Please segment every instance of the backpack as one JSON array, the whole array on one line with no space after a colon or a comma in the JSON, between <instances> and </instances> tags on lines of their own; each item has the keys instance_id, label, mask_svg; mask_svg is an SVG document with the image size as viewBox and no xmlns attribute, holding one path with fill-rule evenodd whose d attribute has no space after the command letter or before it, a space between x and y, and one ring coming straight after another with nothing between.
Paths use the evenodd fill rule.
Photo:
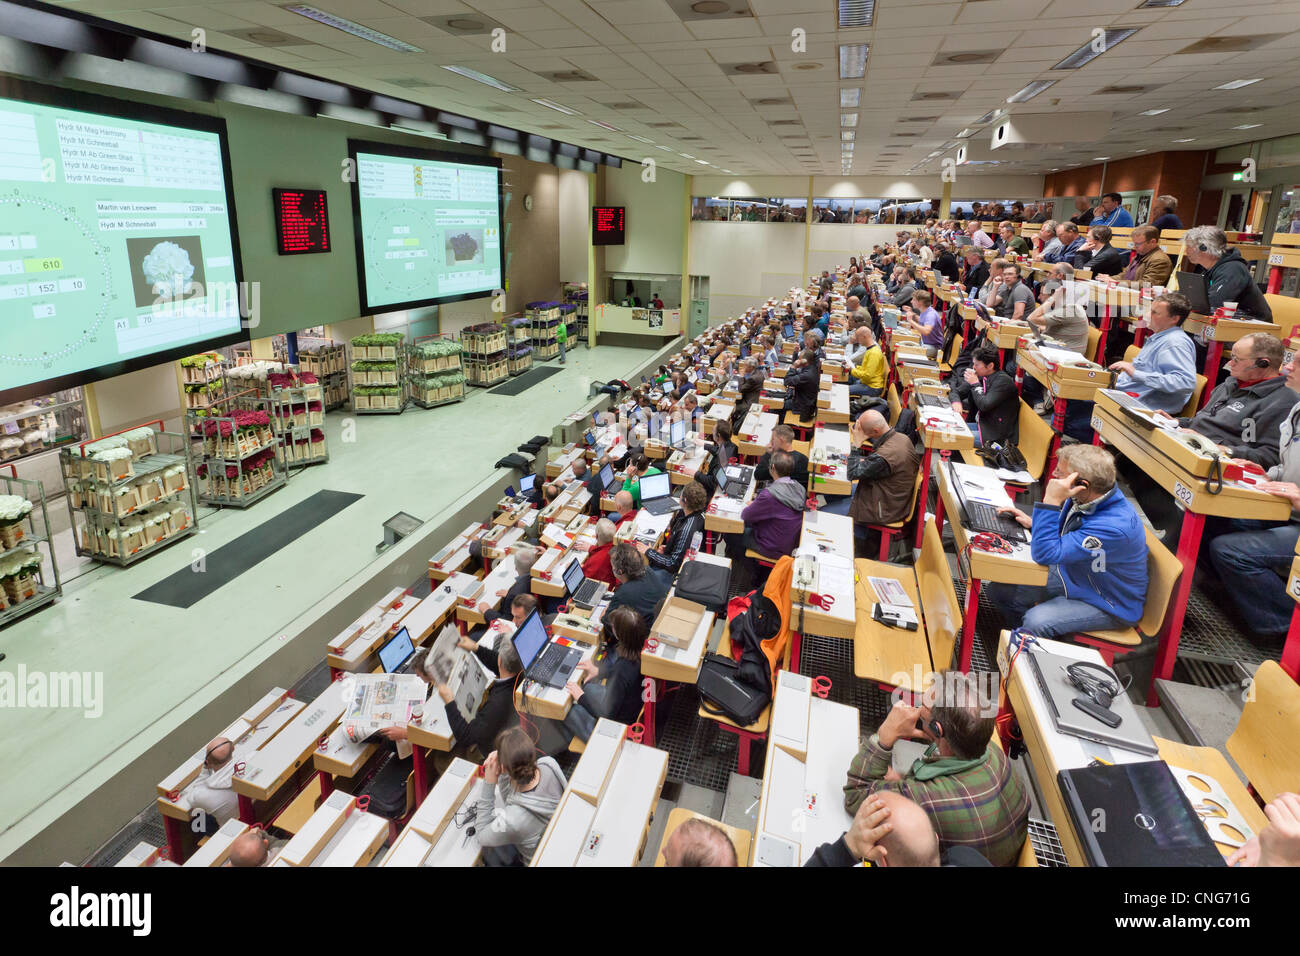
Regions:
<instances>
[{"instance_id":1,"label":"backpack","mask_svg":"<svg viewBox=\"0 0 1300 956\"><path fill-rule=\"evenodd\" d=\"M697 686L702 708L707 712L724 716L743 727L754 723L772 699L772 671L762 643L775 637L782 629L781 612L770 599L755 591L743 597L734 599L727 605L732 658L714 654L708 654L702 664Z\"/></svg>"}]
</instances>

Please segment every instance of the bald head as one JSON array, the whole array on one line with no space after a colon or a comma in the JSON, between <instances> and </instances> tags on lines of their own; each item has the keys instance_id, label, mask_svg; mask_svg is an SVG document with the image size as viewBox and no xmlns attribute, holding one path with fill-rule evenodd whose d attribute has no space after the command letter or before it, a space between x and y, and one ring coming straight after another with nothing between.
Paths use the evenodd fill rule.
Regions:
<instances>
[{"instance_id":1,"label":"bald head","mask_svg":"<svg viewBox=\"0 0 1300 956\"><path fill-rule=\"evenodd\" d=\"M680 825L673 833L664 848L665 864L670 867L734 867L738 865L735 848L727 834L713 823L694 817Z\"/></svg>"},{"instance_id":2,"label":"bald head","mask_svg":"<svg viewBox=\"0 0 1300 956\"><path fill-rule=\"evenodd\" d=\"M265 864L269 851L269 837L262 829L248 829L232 841L228 859L231 867L259 867Z\"/></svg>"},{"instance_id":3,"label":"bald head","mask_svg":"<svg viewBox=\"0 0 1300 956\"><path fill-rule=\"evenodd\" d=\"M916 803L901 794L883 790L876 793L872 797L883 802L890 812L889 821L892 828L877 844L885 850L884 858L877 865L899 867L936 867L940 865L940 850L937 835L926 811ZM870 804L869 800L864 802L864 807Z\"/></svg>"},{"instance_id":4,"label":"bald head","mask_svg":"<svg viewBox=\"0 0 1300 956\"><path fill-rule=\"evenodd\" d=\"M204 765L210 769L216 769L227 763L233 755L234 745L230 740L224 737L216 737L206 747Z\"/></svg>"},{"instance_id":5,"label":"bald head","mask_svg":"<svg viewBox=\"0 0 1300 956\"><path fill-rule=\"evenodd\" d=\"M587 472L587 462L583 459L579 458L574 461L572 465L573 474L576 479L580 479L584 478Z\"/></svg>"},{"instance_id":6,"label":"bald head","mask_svg":"<svg viewBox=\"0 0 1300 956\"><path fill-rule=\"evenodd\" d=\"M885 418L876 410L866 410L857 419L857 429L869 439L877 438L888 430L888 424Z\"/></svg>"},{"instance_id":7,"label":"bald head","mask_svg":"<svg viewBox=\"0 0 1300 956\"><path fill-rule=\"evenodd\" d=\"M634 500L632 495L629 491L621 490L614 496L614 503L616 512L620 514L626 514L634 509Z\"/></svg>"},{"instance_id":8,"label":"bald head","mask_svg":"<svg viewBox=\"0 0 1300 956\"><path fill-rule=\"evenodd\" d=\"M861 302L858 296L852 295L847 297L846 302L846 310L851 313L856 311L861 306Z\"/></svg>"}]
</instances>

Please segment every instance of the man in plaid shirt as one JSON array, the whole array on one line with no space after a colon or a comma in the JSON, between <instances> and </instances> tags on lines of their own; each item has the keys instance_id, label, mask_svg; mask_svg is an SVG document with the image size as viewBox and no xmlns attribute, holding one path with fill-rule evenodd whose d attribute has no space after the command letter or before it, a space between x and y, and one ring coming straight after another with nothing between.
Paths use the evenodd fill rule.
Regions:
<instances>
[{"instance_id":1,"label":"man in plaid shirt","mask_svg":"<svg viewBox=\"0 0 1300 956\"><path fill-rule=\"evenodd\" d=\"M942 850L964 845L981 853L995 866L1014 866L1027 834L1029 797L1000 748L992 740L996 706L982 707L974 675L940 671L926 694L930 706L913 707L898 701L875 734L866 739L849 768L845 790L845 809L852 815L869 795L885 790L899 793L918 803L931 816ZM898 739L921 735L934 742L903 776L892 770L892 747Z\"/></svg>"}]
</instances>

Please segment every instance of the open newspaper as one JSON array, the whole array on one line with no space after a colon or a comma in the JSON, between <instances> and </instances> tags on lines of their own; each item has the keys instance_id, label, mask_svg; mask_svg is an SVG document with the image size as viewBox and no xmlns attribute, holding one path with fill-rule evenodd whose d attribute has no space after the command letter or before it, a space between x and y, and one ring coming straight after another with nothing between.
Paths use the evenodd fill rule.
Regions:
<instances>
[{"instance_id":1,"label":"open newspaper","mask_svg":"<svg viewBox=\"0 0 1300 956\"><path fill-rule=\"evenodd\" d=\"M456 626L448 624L438 635L430 651L430 667L436 679L450 688L459 711L466 721L473 720L480 705L485 691L493 676L475 655L458 646L459 634ZM489 636L495 636L497 641L509 639L495 627L489 628ZM481 643L490 645L491 641L486 638Z\"/></svg>"},{"instance_id":2,"label":"open newspaper","mask_svg":"<svg viewBox=\"0 0 1300 956\"><path fill-rule=\"evenodd\" d=\"M410 722L413 707L423 706L427 693L426 685L418 676L402 674L354 674L342 679L344 712L341 724L350 741L357 743L362 742L384 728L392 726L404 726Z\"/></svg>"}]
</instances>

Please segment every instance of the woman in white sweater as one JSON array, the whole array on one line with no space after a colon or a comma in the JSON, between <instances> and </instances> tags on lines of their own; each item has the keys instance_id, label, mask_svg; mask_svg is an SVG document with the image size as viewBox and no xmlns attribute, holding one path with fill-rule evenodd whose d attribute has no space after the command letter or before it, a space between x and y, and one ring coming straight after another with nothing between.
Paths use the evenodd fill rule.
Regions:
<instances>
[{"instance_id":1,"label":"woman in white sweater","mask_svg":"<svg viewBox=\"0 0 1300 956\"><path fill-rule=\"evenodd\" d=\"M484 774L477 793L476 834L482 848L484 864L490 866L517 866L529 863L566 787L566 778L553 757L539 758L532 739L518 726L503 732L497 739L496 748L483 763Z\"/></svg>"}]
</instances>

